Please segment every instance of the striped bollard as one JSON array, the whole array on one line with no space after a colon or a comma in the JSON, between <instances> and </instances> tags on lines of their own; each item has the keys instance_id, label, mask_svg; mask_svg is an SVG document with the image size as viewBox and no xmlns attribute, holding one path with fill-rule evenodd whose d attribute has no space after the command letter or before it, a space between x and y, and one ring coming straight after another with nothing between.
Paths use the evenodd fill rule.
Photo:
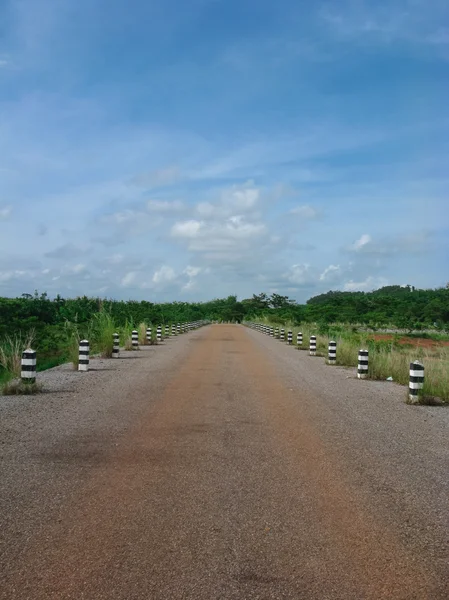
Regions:
<instances>
[{"instance_id":1,"label":"striped bollard","mask_svg":"<svg viewBox=\"0 0 449 600\"><path fill-rule=\"evenodd\" d=\"M274 337L274 328L272 327L270 327L270 337Z\"/></svg>"},{"instance_id":2,"label":"striped bollard","mask_svg":"<svg viewBox=\"0 0 449 600\"><path fill-rule=\"evenodd\" d=\"M282 329L280 331L280 339L283 343L285 340L285 331L286 330Z\"/></svg>"},{"instance_id":3,"label":"striped bollard","mask_svg":"<svg viewBox=\"0 0 449 600\"><path fill-rule=\"evenodd\" d=\"M133 330L132 333L132 350L139 349L138 331L137 330Z\"/></svg>"},{"instance_id":4,"label":"striped bollard","mask_svg":"<svg viewBox=\"0 0 449 600\"><path fill-rule=\"evenodd\" d=\"M21 365L21 378L22 382L26 384L30 384L35 383L36 379L36 351L29 348L22 352Z\"/></svg>"},{"instance_id":5,"label":"striped bollard","mask_svg":"<svg viewBox=\"0 0 449 600\"><path fill-rule=\"evenodd\" d=\"M303 340L303 336L302 332L298 332L297 337L297 346L302 346Z\"/></svg>"},{"instance_id":6,"label":"striped bollard","mask_svg":"<svg viewBox=\"0 0 449 600\"><path fill-rule=\"evenodd\" d=\"M165 327L165 334L164 334L167 339L170 335L170 332L169 327L167 324Z\"/></svg>"},{"instance_id":7,"label":"striped bollard","mask_svg":"<svg viewBox=\"0 0 449 600\"><path fill-rule=\"evenodd\" d=\"M291 330L289 330L287 334L287 341L288 345L291 345L292 343L293 338L293 334Z\"/></svg>"},{"instance_id":8,"label":"striped bollard","mask_svg":"<svg viewBox=\"0 0 449 600\"><path fill-rule=\"evenodd\" d=\"M89 361L89 353L90 349L88 340L81 340L79 344L79 356L78 371L88 371Z\"/></svg>"},{"instance_id":9,"label":"striped bollard","mask_svg":"<svg viewBox=\"0 0 449 600\"><path fill-rule=\"evenodd\" d=\"M148 344L151 344L152 338L152 329L149 327L147 327L146 332L146 340Z\"/></svg>"},{"instance_id":10,"label":"striped bollard","mask_svg":"<svg viewBox=\"0 0 449 600\"><path fill-rule=\"evenodd\" d=\"M423 389L424 381L424 365L418 361L413 361L415 362L410 363L409 386L409 398L412 403L417 403L419 399L419 392Z\"/></svg>"},{"instance_id":11,"label":"striped bollard","mask_svg":"<svg viewBox=\"0 0 449 600\"><path fill-rule=\"evenodd\" d=\"M171 335L174 336L176 335L176 325L172 324L171 329Z\"/></svg>"},{"instance_id":12,"label":"striped bollard","mask_svg":"<svg viewBox=\"0 0 449 600\"><path fill-rule=\"evenodd\" d=\"M162 328L163 327L159 326L157 328L157 342L160 343L162 342Z\"/></svg>"},{"instance_id":13,"label":"striped bollard","mask_svg":"<svg viewBox=\"0 0 449 600\"><path fill-rule=\"evenodd\" d=\"M279 337L279 328L275 328L275 338L278 339Z\"/></svg>"},{"instance_id":14,"label":"striped bollard","mask_svg":"<svg viewBox=\"0 0 449 600\"><path fill-rule=\"evenodd\" d=\"M358 355L358 364L357 377L360 379L365 379L368 374L368 357L369 353L367 349L360 349Z\"/></svg>"},{"instance_id":15,"label":"striped bollard","mask_svg":"<svg viewBox=\"0 0 449 600\"><path fill-rule=\"evenodd\" d=\"M316 336L310 336L309 349L309 355L311 356L315 356L316 354Z\"/></svg>"},{"instance_id":16,"label":"striped bollard","mask_svg":"<svg viewBox=\"0 0 449 600\"><path fill-rule=\"evenodd\" d=\"M120 343L119 334L114 332L113 337L113 341L112 358L119 358L120 347Z\"/></svg>"},{"instance_id":17,"label":"striped bollard","mask_svg":"<svg viewBox=\"0 0 449 600\"><path fill-rule=\"evenodd\" d=\"M337 343L334 341L329 341L328 350L328 364L333 365L337 364L336 363L336 353Z\"/></svg>"}]
</instances>

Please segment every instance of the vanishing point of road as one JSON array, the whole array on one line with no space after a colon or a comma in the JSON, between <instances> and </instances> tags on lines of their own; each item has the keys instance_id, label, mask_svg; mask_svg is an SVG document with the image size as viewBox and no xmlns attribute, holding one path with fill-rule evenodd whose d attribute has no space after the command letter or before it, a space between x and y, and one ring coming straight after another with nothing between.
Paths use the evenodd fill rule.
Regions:
<instances>
[{"instance_id":1,"label":"vanishing point of road","mask_svg":"<svg viewBox=\"0 0 449 600\"><path fill-rule=\"evenodd\" d=\"M212 325L138 352L124 353L118 361L94 359L90 373L80 374L64 368L42 375L48 392L34 397L0 397L0 598L10 600L87 600L382 599L449 599L448 538L449 414L445 408L407 406L404 402L405 389L393 383L356 380L351 370L326 366L324 361L238 325Z\"/></svg>"}]
</instances>

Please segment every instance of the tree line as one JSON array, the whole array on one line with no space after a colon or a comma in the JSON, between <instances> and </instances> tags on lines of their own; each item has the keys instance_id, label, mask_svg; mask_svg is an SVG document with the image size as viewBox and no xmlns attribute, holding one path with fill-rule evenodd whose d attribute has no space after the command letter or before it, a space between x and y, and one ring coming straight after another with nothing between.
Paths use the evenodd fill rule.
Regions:
<instances>
[{"instance_id":1,"label":"tree line","mask_svg":"<svg viewBox=\"0 0 449 600\"><path fill-rule=\"evenodd\" d=\"M261 293L240 301L234 295L205 302L181 302L153 303L149 301L119 301L108 299L82 297L65 299L59 296L51 300L46 293L25 294L17 298L0 298L0 337L32 329L38 334L49 326L62 328L67 322L76 323L81 326L91 320L94 314L104 311L110 314L117 326L128 324L137 325L141 322L162 324L192 321L203 319L238 322L265 317L275 321L311 322L325 323L344 322L376 327L391 325L400 328L418 329L430 326L435 326L444 329L449 325L449 287L434 289L418 289L411 286L387 286L372 292L351 292L331 291L311 298L303 305L288 297L275 293L271 294Z\"/></svg>"}]
</instances>

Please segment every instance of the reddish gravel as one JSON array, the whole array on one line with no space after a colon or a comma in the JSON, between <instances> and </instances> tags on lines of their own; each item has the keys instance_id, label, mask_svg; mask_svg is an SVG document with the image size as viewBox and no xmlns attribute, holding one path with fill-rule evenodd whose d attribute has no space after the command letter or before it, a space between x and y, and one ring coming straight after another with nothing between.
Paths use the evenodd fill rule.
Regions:
<instances>
[{"instance_id":1,"label":"reddish gravel","mask_svg":"<svg viewBox=\"0 0 449 600\"><path fill-rule=\"evenodd\" d=\"M425 348L445 347L449 346L449 341L444 341L434 340L426 338L421 338L401 337L397 340L399 344ZM394 336L390 334L373 334L372 338L375 340L388 341L392 341L394 338Z\"/></svg>"},{"instance_id":2,"label":"reddish gravel","mask_svg":"<svg viewBox=\"0 0 449 600\"><path fill-rule=\"evenodd\" d=\"M326 366L323 361L239 326L217 324L113 361L94 361L95 371L83 375L58 369L43 376L51 392L37 397L0 399L1 456L0 507L0 599L170 600L297 599L445 599L449 597L448 542L448 411L443 408L405 406L403 389L395 384L355 380L352 371ZM54 390L63 383L66 392Z\"/></svg>"}]
</instances>

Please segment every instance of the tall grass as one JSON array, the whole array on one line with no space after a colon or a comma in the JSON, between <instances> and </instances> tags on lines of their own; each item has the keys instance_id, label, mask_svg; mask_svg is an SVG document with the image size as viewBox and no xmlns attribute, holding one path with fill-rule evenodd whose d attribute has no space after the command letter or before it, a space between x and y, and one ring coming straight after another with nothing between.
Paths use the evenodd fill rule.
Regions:
<instances>
[{"instance_id":1,"label":"tall grass","mask_svg":"<svg viewBox=\"0 0 449 600\"><path fill-rule=\"evenodd\" d=\"M104 311L102 311L93 315L90 325L88 337L91 345L91 352L99 355L104 358L112 358L113 342L113 335L115 332L115 324L114 320L110 314Z\"/></svg>"},{"instance_id":2,"label":"tall grass","mask_svg":"<svg viewBox=\"0 0 449 600\"><path fill-rule=\"evenodd\" d=\"M3 369L4 373L2 378L6 380L20 377L21 371L21 360L23 351L28 348L31 348L35 339L34 329L26 334L16 334L12 336L7 336L0 342L0 365Z\"/></svg>"},{"instance_id":3,"label":"tall grass","mask_svg":"<svg viewBox=\"0 0 449 600\"><path fill-rule=\"evenodd\" d=\"M275 327L282 327L293 332L293 344L296 344L296 337L299 330L303 333L303 349L308 351L310 335L315 335L317 339L317 355L327 357L329 340L337 341L337 365L357 368L358 358L358 351L363 348L369 348L369 366L368 375L370 379L383 380L392 377L393 381L408 386L410 363L418 359L425 367L425 381L422 395L423 401L439 398L449 404L449 347L426 348L399 344L395 337L387 341L374 341L368 332L359 332L356 327L351 325L321 326L317 324L307 323L303 324L299 327L288 321L281 323L272 323L267 320L261 320L264 324Z\"/></svg>"},{"instance_id":4,"label":"tall grass","mask_svg":"<svg viewBox=\"0 0 449 600\"><path fill-rule=\"evenodd\" d=\"M78 324L76 321L72 321L66 320L64 326L68 340L67 349L67 356L69 360L72 364L74 369L78 369L79 359L79 344L81 337Z\"/></svg>"}]
</instances>

